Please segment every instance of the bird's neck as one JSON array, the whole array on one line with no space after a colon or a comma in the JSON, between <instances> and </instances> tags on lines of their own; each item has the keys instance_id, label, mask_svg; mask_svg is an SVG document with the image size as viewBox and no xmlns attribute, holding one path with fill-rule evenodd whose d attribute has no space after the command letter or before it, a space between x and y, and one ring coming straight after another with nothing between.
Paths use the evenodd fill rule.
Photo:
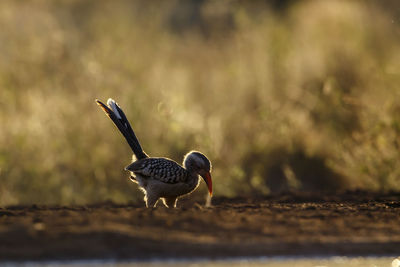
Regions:
<instances>
[{"instance_id":1,"label":"bird's neck","mask_svg":"<svg viewBox=\"0 0 400 267\"><path fill-rule=\"evenodd\" d=\"M193 190L198 186L200 182L198 170L194 168L193 169L194 164L191 164L190 159L188 159L183 162L183 165L186 170L188 174L187 182L190 188Z\"/></svg>"},{"instance_id":2,"label":"bird's neck","mask_svg":"<svg viewBox=\"0 0 400 267\"><path fill-rule=\"evenodd\" d=\"M189 172L188 179L187 178L187 183L192 190L194 190L198 186L200 182L199 175L197 173Z\"/></svg>"},{"instance_id":3,"label":"bird's neck","mask_svg":"<svg viewBox=\"0 0 400 267\"><path fill-rule=\"evenodd\" d=\"M197 174L196 170L191 166L193 165L185 164L186 163L185 161L183 165L186 170L189 174L190 175L195 175Z\"/></svg>"}]
</instances>

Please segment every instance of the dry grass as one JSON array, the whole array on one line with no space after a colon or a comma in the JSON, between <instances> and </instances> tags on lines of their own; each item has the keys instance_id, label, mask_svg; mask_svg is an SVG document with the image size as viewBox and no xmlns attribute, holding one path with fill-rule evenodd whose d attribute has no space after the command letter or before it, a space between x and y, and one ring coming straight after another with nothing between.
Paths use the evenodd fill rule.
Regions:
<instances>
[{"instance_id":1,"label":"dry grass","mask_svg":"<svg viewBox=\"0 0 400 267\"><path fill-rule=\"evenodd\" d=\"M216 194L229 196L248 193L263 194L279 190L337 190L351 188L378 190L399 190L400 107L398 103L400 78L400 14L396 12L400 6L395 0L385 5L370 1L288 1L286 6L261 3L241 4L236 1L206 1L198 5L180 1L157 2L135 1L8 1L0 2L0 124L0 205L20 203L84 203L109 199L120 202L135 201L143 197L121 169L128 164L131 151L111 123L95 105L94 99L115 98L125 110L145 149L152 156L166 156L181 162L183 154L192 149L203 151L212 159L214 167L213 175Z\"/></svg>"}]
</instances>

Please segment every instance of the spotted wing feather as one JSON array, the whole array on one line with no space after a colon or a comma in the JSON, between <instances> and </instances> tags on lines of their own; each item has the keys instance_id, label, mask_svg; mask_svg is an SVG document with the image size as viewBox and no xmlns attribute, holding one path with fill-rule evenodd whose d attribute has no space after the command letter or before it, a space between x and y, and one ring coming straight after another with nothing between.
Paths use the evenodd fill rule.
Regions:
<instances>
[{"instance_id":1,"label":"spotted wing feather","mask_svg":"<svg viewBox=\"0 0 400 267\"><path fill-rule=\"evenodd\" d=\"M135 174L139 174L143 176L151 177L158 180L163 182L172 184L185 181L187 176L187 171L174 161L166 158L146 158L134 162L124 169L134 172Z\"/></svg>"}]
</instances>

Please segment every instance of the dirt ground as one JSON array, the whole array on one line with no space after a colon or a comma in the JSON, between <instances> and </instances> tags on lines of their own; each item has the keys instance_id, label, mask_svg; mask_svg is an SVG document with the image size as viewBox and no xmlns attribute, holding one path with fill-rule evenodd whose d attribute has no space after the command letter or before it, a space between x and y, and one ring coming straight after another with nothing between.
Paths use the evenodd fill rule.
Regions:
<instances>
[{"instance_id":1,"label":"dirt ground","mask_svg":"<svg viewBox=\"0 0 400 267\"><path fill-rule=\"evenodd\" d=\"M207 208L191 199L180 200L180 208L170 210L162 207L147 209L139 205L120 205L113 203L105 203L83 206L13 206L0 208L0 260L77 259L148 259L205 257L209 258L251 256L270 256L289 255L293 256L338 255L400 255L400 193L381 195L357 191L334 195L291 193L255 198L214 198L212 207Z\"/></svg>"}]
</instances>

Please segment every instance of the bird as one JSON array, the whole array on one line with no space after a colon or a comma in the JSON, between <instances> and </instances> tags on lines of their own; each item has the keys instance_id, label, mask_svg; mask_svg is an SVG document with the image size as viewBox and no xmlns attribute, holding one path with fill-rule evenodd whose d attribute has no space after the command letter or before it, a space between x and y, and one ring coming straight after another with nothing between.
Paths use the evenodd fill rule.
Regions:
<instances>
[{"instance_id":1,"label":"bird","mask_svg":"<svg viewBox=\"0 0 400 267\"><path fill-rule=\"evenodd\" d=\"M122 134L126 140L133 152L132 163L125 167L125 170L130 172L130 177L131 181L135 182L144 193L144 200L147 208L151 208L156 207L157 203L160 199L167 208L176 208L178 198L191 193L199 186L201 180L199 176L201 176L207 185L210 197L212 196L212 179L211 177L212 165L209 159L201 152L192 150L184 156L182 166L175 161L165 157L150 157L145 153L132 128L126 116L118 104L113 99L109 98L106 105L96 98L96 102L113 122Z\"/></svg>"}]
</instances>

